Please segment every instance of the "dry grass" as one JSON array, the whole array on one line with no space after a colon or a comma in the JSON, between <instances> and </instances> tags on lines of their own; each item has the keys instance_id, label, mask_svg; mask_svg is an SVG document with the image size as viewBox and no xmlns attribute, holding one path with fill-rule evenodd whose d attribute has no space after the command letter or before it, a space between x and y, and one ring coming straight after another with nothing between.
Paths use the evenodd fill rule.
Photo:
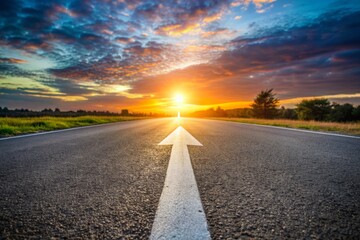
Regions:
<instances>
[{"instance_id":1,"label":"dry grass","mask_svg":"<svg viewBox=\"0 0 360 240\"><path fill-rule=\"evenodd\" d=\"M108 123L115 122L135 120L145 118L137 117L111 116L82 116L80 117L32 117L22 118L4 117L0 117L0 137L6 136L10 136L29 133L62 129L92 125Z\"/></svg>"},{"instance_id":2,"label":"dry grass","mask_svg":"<svg viewBox=\"0 0 360 240\"><path fill-rule=\"evenodd\" d=\"M329 132L346 134L360 136L360 122L350 123L343 123L327 122L307 121L297 120L275 119L264 119L242 118L216 118L214 119L221 120L253 124L268 125L275 126L291 128L303 129L317 131Z\"/></svg>"}]
</instances>

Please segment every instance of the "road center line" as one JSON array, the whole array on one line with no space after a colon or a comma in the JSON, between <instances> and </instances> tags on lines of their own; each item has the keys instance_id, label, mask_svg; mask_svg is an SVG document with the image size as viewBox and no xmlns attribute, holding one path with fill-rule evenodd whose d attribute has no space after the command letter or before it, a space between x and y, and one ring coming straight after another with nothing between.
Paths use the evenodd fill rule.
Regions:
<instances>
[{"instance_id":1,"label":"road center line","mask_svg":"<svg viewBox=\"0 0 360 240\"><path fill-rule=\"evenodd\" d=\"M187 145L203 146L194 137L180 126L162 141L159 145L173 145L165 182L154 221L150 238L151 240L160 239L210 239L210 235L196 182L192 167Z\"/></svg>"}]
</instances>

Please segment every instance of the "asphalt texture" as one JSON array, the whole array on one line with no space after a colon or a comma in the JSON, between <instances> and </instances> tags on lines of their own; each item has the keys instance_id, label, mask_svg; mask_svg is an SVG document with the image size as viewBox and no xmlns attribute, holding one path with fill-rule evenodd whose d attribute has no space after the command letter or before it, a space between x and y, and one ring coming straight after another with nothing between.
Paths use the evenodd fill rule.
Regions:
<instances>
[{"instance_id":1,"label":"asphalt texture","mask_svg":"<svg viewBox=\"0 0 360 240\"><path fill-rule=\"evenodd\" d=\"M190 154L201 197L213 239L349 239L360 239L360 139L354 139L342 137L300 132L260 126L207 120L194 120L186 122L182 125L205 146L201 148L189 146Z\"/></svg>"},{"instance_id":2,"label":"asphalt texture","mask_svg":"<svg viewBox=\"0 0 360 240\"><path fill-rule=\"evenodd\" d=\"M0 239L48 239L52 238L71 239L145 239L149 236L162 190L169 158L171 146L158 146L159 142L176 127L167 119L126 122L31 137L0 141Z\"/></svg>"},{"instance_id":3,"label":"asphalt texture","mask_svg":"<svg viewBox=\"0 0 360 240\"><path fill-rule=\"evenodd\" d=\"M204 146L189 146L189 152L212 239L360 239L360 139L331 136L228 122L194 119L182 119L182 126ZM145 239L149 237L164 182L171 146L158 146L160 142L178 126L175 118L125 122L36 136L0 141L0 239Z\"/></svg>"}]
</instances>

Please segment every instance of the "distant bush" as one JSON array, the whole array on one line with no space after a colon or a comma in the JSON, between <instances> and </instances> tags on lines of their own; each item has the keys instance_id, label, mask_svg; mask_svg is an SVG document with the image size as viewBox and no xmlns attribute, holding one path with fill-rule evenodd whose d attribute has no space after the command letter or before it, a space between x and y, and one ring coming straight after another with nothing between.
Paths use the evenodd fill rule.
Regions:
<instances>
[{"instance_id":1,"label":"distant bush","mask_svg":"<svg viewBox=\"0 0 360 240\"><path fill-rule=\"evenodd\" d=\"M329 100L323 98L319 99L315 99L317 98L309 100L302 100L297 106L296 111L298 115L299 119L304 120L326 121L335 122L343 122L360 121L360 106L355 107L349 103L342 104L332 103L331 105Z\"/></svg>"},{"instance_id":2,"label":"distant bush","mask_svg":"<svg viewBox=\"0 0 360 240\"><path fill-rule=\"evenodd\" d=\"M14 128L9 126L0 126L0 136L5 136L14 135L15 133Z\"/></svg>"},{"instance_id":3,"label":"distant bush","mask_svg":"<svg viewBox=\"0 0 360 240\"><path fill-rule=\"evenodd\" d=\"M315 99L317 98L309 100L303 99L300 103L296 105L296 111L298 115L298 118L302 120L311 120L322 121L326 120L327 117L331 110L331 106L329 100L324 98Z\"/></svg>"},{"instance_id":4,"label":"distant bush","mask_svg":"<svg viewBox=\"0 0 360 240\"><path fill-rule=\"evenodd\" d=\"M217 109L212 108L206 109L208 110L197 111L190 114L187 114L187 116L196 117L226 117L227 115L226 111L220 107L215 108Z\"/></svg>"},{"instance_id":5,"label":"distant bush","mask_svg":"<svg viewBox=\"0 0 360 240\"><path fill-rule=\"evenodd\" d=\"M335 103L333 103L332 106L328 119L329 121L340 122L344 122L355 121L356 119L356 118L353 113L355 108L354 107L354 106L348 103L346 103L342 105Z\"/></svg>"},{"instance_id":6,"label":"distant bush","mask_svg":"<svg viewBox=\"0 0 360 240\"><path fill-rule=\"evenodd\" d=\"M298 119L298 115L296 111L295 110L295 109L288 108L286 109L285 107L281 107L278 111L278 118L283 119L290 119L294 120Z\"/></svg>"},{"instance_id":7,"label":"distant bush","mask_svg":"<svg viewBox=\"0 0 360 240\"><path fill-rule=\"evenodd\" d=\"M244 118L251 118L253 116L253 112L251 108L238 108L234 109L231 109L225 110L227 117L231 117Z\"/></svg>"},{"instance_id":8,"label":"distant bush","mask_svg":"<svg viewBox=\"0 0 360 240\"><path fill-rule=\"evenodd\" d=\"M360 121L360 105L358 105L355 109L354 107L352 114L355 121Z\"/></svg>"}]
</instances>

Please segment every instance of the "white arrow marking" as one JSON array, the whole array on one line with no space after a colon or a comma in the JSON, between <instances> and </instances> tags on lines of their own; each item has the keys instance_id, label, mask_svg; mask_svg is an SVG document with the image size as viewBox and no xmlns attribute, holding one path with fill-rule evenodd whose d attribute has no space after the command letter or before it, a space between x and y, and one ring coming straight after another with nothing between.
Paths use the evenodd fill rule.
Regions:
<instances>
[{"instance_id":1,"label":"white arrow marking","mask_svg":"<svg viewBox=\"0 0 360 240\"><path fill-rule=\"evenodd\" d=\"M187 147L187 145L203 146L194 137L180 126L162 141L159 145L173 145L170 159L163 190L161 195L159 204L154 221L150 238L151 240L164 239L210 239L210 234L208 230L205 214L201 202Z\"/></svg>"}]
</instances>

